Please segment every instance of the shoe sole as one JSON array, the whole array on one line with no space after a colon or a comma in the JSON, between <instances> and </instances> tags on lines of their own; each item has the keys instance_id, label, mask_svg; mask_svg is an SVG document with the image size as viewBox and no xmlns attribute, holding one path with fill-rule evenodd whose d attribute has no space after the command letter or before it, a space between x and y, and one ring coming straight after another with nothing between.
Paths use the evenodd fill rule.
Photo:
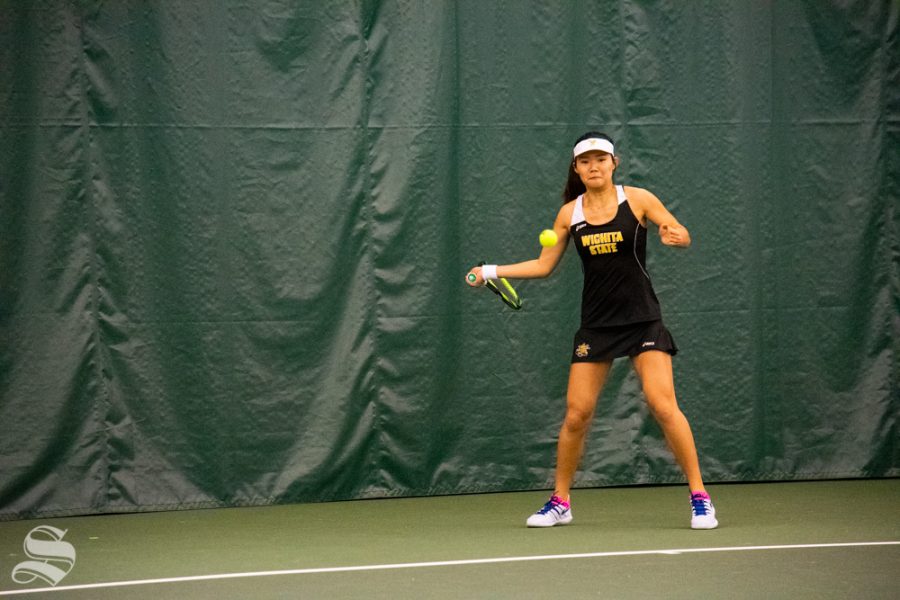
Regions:
<instances>
[{"instance_id":1,"label":"shoe sole","mask_svg":"<svg viewBox=\"0 0 900 600\"><path fill-rule=\"evenodd\" d=\"M568 518L561 519L552 523L546 524L532 524L526 522L526 526L530 528L545 528L552 527L558 525L566 525L572 522L573 517L569 516Z\"/></svg>"},{"instance_id":2,"label":"shoe sole","mask_svg":"<svg viewBox=\"0 0 900 600\"><path fill-rule=\"evenodd\" d=\"M694 525L692 522L691 528L695 530L709 530L714 529L718 527L718 522L716 519L712 524L708 525Z\"/></svg>"}]
</instances>

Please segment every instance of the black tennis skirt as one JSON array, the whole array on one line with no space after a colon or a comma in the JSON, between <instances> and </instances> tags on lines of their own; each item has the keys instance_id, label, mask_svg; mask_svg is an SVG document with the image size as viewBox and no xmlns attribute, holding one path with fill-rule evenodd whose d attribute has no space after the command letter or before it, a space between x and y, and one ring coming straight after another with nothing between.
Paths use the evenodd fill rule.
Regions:
<instances>
[{"instance_id":1,"label":"black tennis skirt","mask_svg":"<svg viewBox=\"0 0 900 600\"><path fill-rule=\"evenodd\" d=\"M618 357L633 356L649 350L660 350L674 356L678 349L672 336L661 320L617 326L590 329L584 328L578 330L574 339L572 362L599 362L611 360Z\"/></svg>"}]
</instances>

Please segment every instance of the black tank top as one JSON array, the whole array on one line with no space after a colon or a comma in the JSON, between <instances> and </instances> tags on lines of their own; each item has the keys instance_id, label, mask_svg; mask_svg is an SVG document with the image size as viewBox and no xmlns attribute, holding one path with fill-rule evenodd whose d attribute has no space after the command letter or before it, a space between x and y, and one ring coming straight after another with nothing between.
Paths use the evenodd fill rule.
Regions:
<instances>
[{"instance_id":1,"label":"black tank top","mask_svg":"<svg viewBox=\"0 0 900 600\"><path fill-rule=\"evenodd\" d=\"M615 186L618 197L618 209L614 218L603 225L594 225L585 220L581 195L576 199L569 232L582 262L584 277L581 313L581 328L595 328L622 325L661 319L660 306L646 269L646 252L647 230L634 215L627 200L622 186Z\"/></svg>"}]
</instances>

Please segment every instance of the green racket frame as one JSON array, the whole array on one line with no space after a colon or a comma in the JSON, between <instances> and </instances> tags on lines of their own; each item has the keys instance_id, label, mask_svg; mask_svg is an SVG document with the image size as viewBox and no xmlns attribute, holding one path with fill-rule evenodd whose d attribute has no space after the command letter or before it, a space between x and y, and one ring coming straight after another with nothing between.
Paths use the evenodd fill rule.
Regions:
<instances>
[{"instance_id":1,"label":"green racket frame","mask_svg":"<svg viewBox=\"0 0 900 600\"><path fill-rule=\"evenodd\" d=\"M485 286L500 297L503 302L513 310L520 310L522 307L522 300L514 288L506 278L499 278L495 280L485 280ZM478 266L482 266L486 263L482 261Z\"/></svg>"}]
</instances>

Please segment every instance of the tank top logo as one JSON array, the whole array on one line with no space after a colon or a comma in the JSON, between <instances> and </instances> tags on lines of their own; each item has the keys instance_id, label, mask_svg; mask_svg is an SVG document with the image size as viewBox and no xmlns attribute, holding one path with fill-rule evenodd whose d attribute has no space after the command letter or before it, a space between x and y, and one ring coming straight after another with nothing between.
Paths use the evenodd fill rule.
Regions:
<instances>
[{"instance_id":1,"label":"tank top logo","mask_svg":"<svg viewBox=\"0 0 900 600\"><path fill-rule=\"evenodd\" d=\"M581 240L582 247L588 248L591 255L596 255L614 253L618 251L617 243L623 241L623 236L621 231L608 232L582 235Z\"/></svg>"}]
</instances>

